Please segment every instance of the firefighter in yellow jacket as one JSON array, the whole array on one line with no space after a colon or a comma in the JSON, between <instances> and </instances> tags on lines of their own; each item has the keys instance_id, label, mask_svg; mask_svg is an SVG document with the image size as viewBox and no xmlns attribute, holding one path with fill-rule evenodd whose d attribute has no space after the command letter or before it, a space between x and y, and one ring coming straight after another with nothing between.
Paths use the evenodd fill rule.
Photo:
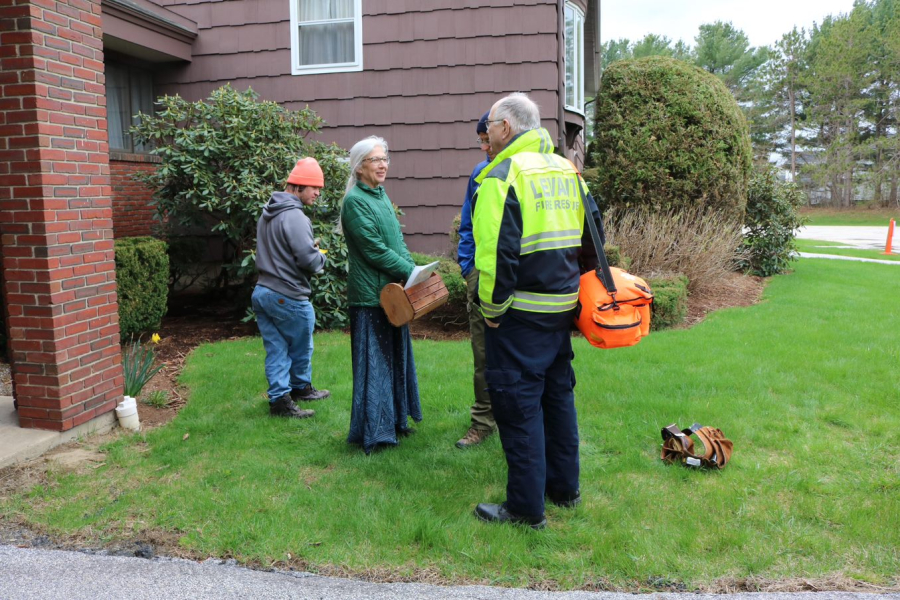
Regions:
<instances>
[{"instance_id":1,"label":"firefighter in yellow jacket","mask_svg":"<svg viewBox=\"0 0 900 600\"><path fill-rule=\"evenodd\" d=\"M601 214L571 162L556 155L548 132L540 126L539 107L524 94L515 93L496 102L489 113L488 133L495 158L476 179L480 186L474 201L473 226L476 247L475 264L480 273L478 298L486 323L486 380L508 467L507 500L500 504L478 504L474 514L484 521L524 524L537 529L545 526L544 499L571 508L580 502L578 435L574 397L575 376L571 364L573 356L570 330L577 302L581 272L597 259L584 219L586 210L594 218L603 239Z\"/></svg>"}]
</instances>

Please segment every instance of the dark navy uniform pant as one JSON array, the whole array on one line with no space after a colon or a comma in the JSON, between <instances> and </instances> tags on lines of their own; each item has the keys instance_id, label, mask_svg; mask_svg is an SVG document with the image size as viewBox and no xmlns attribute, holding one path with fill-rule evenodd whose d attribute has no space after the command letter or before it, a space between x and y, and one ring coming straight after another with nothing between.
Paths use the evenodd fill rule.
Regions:
<instances>
[{"instance_id":1,"label":"dark navy uniform pant","mask_svg":"<svg viewBox=\"0 0 900 600\"><path fill-rule=\"evenodd\" d=\"M535 329L508 315L499 328L486 328L486 380L508 467L507 509L516 515L534 517L544 515L544 493L563 496L579 490L579 443L574 396L575 377L571 364L573 356L570 330L546 331Z\"/></svg>"}]
</instances>

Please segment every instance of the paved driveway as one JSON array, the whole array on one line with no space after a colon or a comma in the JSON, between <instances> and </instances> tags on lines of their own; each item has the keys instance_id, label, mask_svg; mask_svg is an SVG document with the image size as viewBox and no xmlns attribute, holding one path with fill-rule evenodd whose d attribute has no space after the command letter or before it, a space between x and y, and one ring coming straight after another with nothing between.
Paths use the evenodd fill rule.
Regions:
<instances>
[{"instance_id":1,"label":"paved driveway","mask_svg":"<svg viewBox=\"0 0 900 600\"><path fill-rule=\"evenodd\" d=\"M639 595L603 592L549 592L480 586L440 586L398 583L384 584L317 576L308 573L252 571L226 562L209 560L201 563L176 559L149 559L100 555L77 552L23 548L0 545L0 598L89 600L152 599L178 600L290 598L300 600L416 600L420 599L439 600L721 600L722 595L673 593ZM900 600L900 594L890 593L881 595L841 592L743 594L730 595L727 600Z\"/></svg>"},{"instance_id":2,"label":"paved driveway","mask_svg":"<svg viewBox=\"0 0 900 600\"><path fill-rule=\"evenodd\" d=\"M809 226L801 228L796 237L800 239L807 239L838 242L857 248L868 249L877 249L884 250L888 233L888 225L882 226ZM900 254L900 231L896 227L892 247L892 252Z\"/></svg>"}]
</instances>

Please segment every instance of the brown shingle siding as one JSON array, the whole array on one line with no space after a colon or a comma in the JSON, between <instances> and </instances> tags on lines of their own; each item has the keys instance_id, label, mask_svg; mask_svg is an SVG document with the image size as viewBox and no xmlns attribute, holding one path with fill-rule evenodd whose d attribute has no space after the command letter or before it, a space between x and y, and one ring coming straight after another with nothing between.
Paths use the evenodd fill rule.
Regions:
<instances>
[{"instance_id":1,"label":"brown shingle siding","mask_svg":"<svg viewBox=\"0 0 900 600\"><path fill-rule=\"evenodd\" d=\"M539 5L555 5L555 0L409 0L365 0L364 5L364 13L369 14L399 14L419 12L464 11L487 7L523 7Z\"/></svg>"},{"instance_id":2,"label":"brown shingle siding","mask_svg":"<svg viewBox=\"0 0 900 600\"><path fill-rule=\"evenodd\" d=\"M389 141L393 158L387 186L391 199L410 213L403 219L413 247L424 250L429 243L445 247L452 217L458 213L470 171L484 157L474 142L476 120L501 96L513 91L527 91L541 107L545 125L555 139L559 84L556 0L363 0L363 70L359 72L291 76L289 0L227 0L223 1L163 0L170 9L197 22L200 34L194 45L192 64L157 74L158 92L179 94L190 100L202 99L226 82L238 89L253 88L263 99L276 101L290 109L313 108L327 123L315 138L347 148L365 136L378 134Z\"/></svg>"},{"instance_id":3,"label":"brown shingle siding","mask_svg":"<svg viewBox=\"0 0 900 600\"><path fill-rule=\"evenodd\" d=\"M228 0L215 2L203 1L195 3L181 3L171 8L176 12L196 22L201 30L219 27L238 27L249 24L259 24L283 22L289 23L289 5L287 0Z\"/></svg>"},{"instance_id":4,"label":"brown shingle siding","mask_svg":"<svg viewBox=\"0 0 900 600\"><path fill-rule=\"evenodd\" d=\"M440 73L402 74L393 71L427 70L445 67L463 67L492 66L493 77L488 74L481 76L499 82L515 76L495 67L521 65L532 66L543 63L555 67L556 34L539 34L510 37L489 37L466 40L449 39L370 45L364 47L363 72L296 76L290 75L289 31L278 32L287 28L280 25L257 26L269 32L272 41L259 44L259 49L251 52L238 50L253 46L251 41L238 33L241 29L208 31L212 35L197 46L206 54L196 53L190 66L160 74L158 83L228 82L243 78L290 77L298 88L343 87L349 91L395 89L401 86L417 87L417 83L409 77L427 77L449 79L445 85L466 85L470 74L460 75L457 70L452 77ZM286 48L270 50L282 36L286 39ZM385 72L391 73L394 79L385 79Z\"/></svg>"}]
</instances>

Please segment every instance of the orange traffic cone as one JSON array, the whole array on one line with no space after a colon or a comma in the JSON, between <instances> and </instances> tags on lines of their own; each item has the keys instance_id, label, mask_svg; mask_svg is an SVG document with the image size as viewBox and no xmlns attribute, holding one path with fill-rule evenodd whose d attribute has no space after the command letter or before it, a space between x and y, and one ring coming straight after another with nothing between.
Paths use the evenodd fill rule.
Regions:
<instances>
[{"instance_id":1,"label":"orange traffic cone","mask_svg":"<svg viewBox=\"0 0 900 600\"><path fill-rule=\"evenodd\" d=\"M891 219L889 226L888 234L886 244L885 251L881 254L888 255L892 255L892 246L893 236L895 225L895 220Z\"/></svg>"}]
</instances>

